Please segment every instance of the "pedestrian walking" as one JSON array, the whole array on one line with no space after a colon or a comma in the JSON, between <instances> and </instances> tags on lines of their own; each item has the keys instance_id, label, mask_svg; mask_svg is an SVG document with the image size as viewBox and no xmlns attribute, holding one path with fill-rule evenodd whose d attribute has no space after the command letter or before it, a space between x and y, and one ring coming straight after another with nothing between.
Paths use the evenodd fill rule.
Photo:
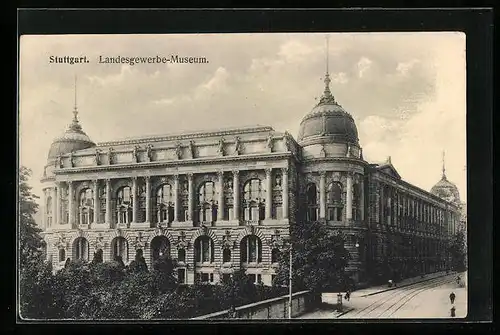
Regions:
<instances>
[{"instance_id":1,"label":"pedestrian walking","mask_svg":"<svg viewBox=\"0 0 500 335\"><path fill-rule=\"evenodd\" d=\"M345 298L348 302L350 299L350 292L348 289L345 295Z\"/></svg>"},{"instance_id":2,"label":"pedestrian walking","mask_svg":"<svg viewBox=\"0 0 500 335\"><path fill-rule=\"evenodd\" d=\"M449 297L451 304L453 304L455 300L456 297L454 293L455 292L451 292L449 296Z\"/></svg>"},{"instance_id":3,"label":"pedestrian walking","mask_svg":"<svg viewBox=\"0 0 500 335\"><path fill-rule=\"evenodd\" d=\"M455 317L456 316L455 312L456 310L454 306L450 309L450 313L451 317Z\"/></svg>"}]
</instances>

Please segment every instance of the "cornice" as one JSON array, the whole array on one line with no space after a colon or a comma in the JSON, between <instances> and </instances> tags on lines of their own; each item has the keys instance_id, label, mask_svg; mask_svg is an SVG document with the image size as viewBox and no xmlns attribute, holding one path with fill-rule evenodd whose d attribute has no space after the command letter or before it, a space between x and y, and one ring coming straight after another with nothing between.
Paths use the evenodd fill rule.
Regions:
<instances>
[{"instance_id":1,"label":"cornice","mask_svg":"<svg viewBox=\"0 0 500 335\"><path fill-rule=\"evenodd\" d=\"M338 157L320 157L316 158L306 159L303 158L301 162L304 166L308 166L315 165L319 163L339 162L346 163L351 163L365 167L369 165L369 163L363 160L353 157L344 157L340 156Z\"/></svg>"},{"instance_id":2,"label":"cornice","mask_svg":"<svg viewBox=\"0 0 500 335\"><path fill-rule=\"evenodd\" d=\"M356 138L356 141L354 142L348 139L346 139L347 135L334 135L336 134L330 135L327 134L323 135L316 135L308 136L304 139L302 139L297 142L299 146L304 147L319 144L346 144L348 143L359 147L359 138Z\"/></svg>"},{"instance_id":3,"label":"cornice","mask_svg":"<svg viewBox=\"0 0 500 335\"><path fill-rule=\"evenodd\" d=\"M274 132L275 130L270 126L254 126L256 127L244 128L237 128L224 130L210 131L204 131L182 134L163 135L146 137L134 139L127 139L97 143L98 147L125 145L146 143L166 141L176 141L193 139L200 138L207 138L212 137L233 135L246 134L260 132Z\"/></svg>"},{"instance_id":4,"label":"cornice","mask_svg":"<svg viewBox=\"0 0 500 335\"><path fill-rule=\"evenodd\" d=\"M450 207L458 209L458 206L439 197L423 189L408 182L403 179L399 179L383 172L378 170L370 171L374 177L374 179L378 181L387 183L387 180L378 177L374 172L379 172L385 179L389 179L391 184L388 185L398 187L403 186L418 194L416 196L424 196L440 204L441 205Z\"/></svg>"},{"instance_id":5,"label":"cornice","mask_svg":"<svg viewBox=\"0 0 500 335\"><path fill-rule=\"evenodd\" d=\"M290 152L281 152L277 153L269 153L234 156L225 156L201 158L189 159L182 160L162 161L145 162L135 163L113 164L109 165L87 166L58 169L54 170L56 175L74 174L77 173L106 171L145 168L151 168L171 166L183 166L220 163L254 160L257 158L260 159L278 159L282 158L287 159L294 155Z\"/></svg>"}]
</instances>

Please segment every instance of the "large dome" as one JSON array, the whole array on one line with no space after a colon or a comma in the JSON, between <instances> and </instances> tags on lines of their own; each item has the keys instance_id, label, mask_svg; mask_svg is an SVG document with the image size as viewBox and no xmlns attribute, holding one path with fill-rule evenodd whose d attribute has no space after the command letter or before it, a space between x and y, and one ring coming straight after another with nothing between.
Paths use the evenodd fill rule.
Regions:
<instances>
[{"instance_id":1,"label":"large dome","mask_svg":"<svg viewBox=\"0 0 500 335\"><path fill-rule=\"evenodd\" d=\"M353 117L340 106L335 100L329 89L330 80L327 73L325 80L325 90L318 104L302 119L298 135L298 139L299 145L321 143L325 141L339 143L349 143L358 145L358 132Z\"/></svg>"},{"instance_id":2,"label":"large dome","mask_svg":"<svg viewBox=\"0 0 500 335\"><path fill-rule=\"evenodd\" d=\"M96 145L83 130L77 119L77 114L76 109L74 113L74 118L72 122L62 136L55 139L51 145L48 156L48 159L54 159L61 155L67 154L74 151L95 147Z\"/></svg>"}]
</instances>

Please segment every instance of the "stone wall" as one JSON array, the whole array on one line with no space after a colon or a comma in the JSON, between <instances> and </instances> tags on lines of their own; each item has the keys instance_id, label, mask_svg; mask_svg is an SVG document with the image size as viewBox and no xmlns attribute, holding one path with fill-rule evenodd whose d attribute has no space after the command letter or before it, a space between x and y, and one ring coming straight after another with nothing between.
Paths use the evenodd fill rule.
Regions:
<instances>
[{"instance_id":1,"label":"stone wall","mask_svg":"<svg viewBox=\"0 0 500 335\"><path fill-rule=\"evenodd\" d=\"M225 310L210 314L197 317L193 320L220 319L288 319L288 313L289 295L285 296L279 297L258 302L238 307L235 310L235 315L231 316L230 310ZM292 294L292 318L296 317L302 314L312 310L321 304L321 296L308 291L303 291Z\"/></svg>"}]
</instances>

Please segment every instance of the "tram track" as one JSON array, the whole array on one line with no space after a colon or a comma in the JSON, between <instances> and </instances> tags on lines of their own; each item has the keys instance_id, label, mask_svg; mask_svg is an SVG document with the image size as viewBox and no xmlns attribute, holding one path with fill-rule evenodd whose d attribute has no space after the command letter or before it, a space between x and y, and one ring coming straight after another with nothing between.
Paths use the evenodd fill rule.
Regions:
<instances>
[{"instance_id":1,"label":"tram track","mask_svg":"<svg viewBox=\"0 0 500 335\"><path fill-rule=\"evenodd\" d=\"M395 313L414 297L419 294L427 290L441 285L453 281L452 276L436 278L425 282L416 283L413 285L404 287L400 290L394 290L393 292L386 296L373 302L364 308L345 314L347 318L379 318L390 317ZM381 311L377 310L385 304L390 304L390 306ZM387 313L387 317L383 315ZM391 309L395 309L392 312Z\"/></svg>"}]
</instances>

